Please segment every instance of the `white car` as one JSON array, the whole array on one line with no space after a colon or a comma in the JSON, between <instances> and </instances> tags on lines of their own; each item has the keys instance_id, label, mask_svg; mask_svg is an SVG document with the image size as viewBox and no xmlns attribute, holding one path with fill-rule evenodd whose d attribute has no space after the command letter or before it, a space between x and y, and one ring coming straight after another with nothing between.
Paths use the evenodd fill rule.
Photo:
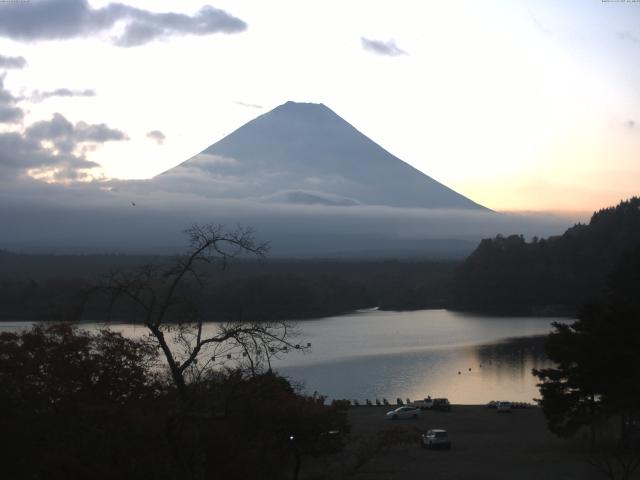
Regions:
<instances>
[{"instance_id":1,"label":"white car","mask_svg":"<svg viewBox=\"0 0 640 480\"><path fill-rule=\"evenodd\" d=\"M512 403L507 401L499 401L498 403L497 401L496 409L498 413L507 413L511 411L512 407Z\"/></svg>"},{"instance_id":2,"label":"white car","mask_svg":"<svg viewBox=\"0 0 640 480\"><path fill-rule=\"evenodd\" d=\"M410 406L403 406L391 411L386 413L386 418L392 420L411 418L418 418L421 409Z\"/></svg>"},{"instance_id":3,"label":"white car","mask_svg":"<svg viewBox=\"0 0 640 480\"><path fill-rule=\"evenodd\" d=\"M440 429L432 429L421 435L421 446L424 448L434 449L436 448L451 449L451 441L446 430Z\"/></svg>"}]
</instances>

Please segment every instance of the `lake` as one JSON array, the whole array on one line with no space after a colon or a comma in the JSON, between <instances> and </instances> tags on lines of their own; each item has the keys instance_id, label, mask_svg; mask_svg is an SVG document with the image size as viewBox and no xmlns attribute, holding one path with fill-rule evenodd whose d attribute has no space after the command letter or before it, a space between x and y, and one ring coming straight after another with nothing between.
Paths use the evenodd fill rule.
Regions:
<instances>
[{"instance_id":1,"label":"lake","mask_svg":"<svg viewBox=\"0 0 640 480\"><path fill-rule=\"evenodd\" d=\"M312 342L311 352L292 351L284 359L274 361L274 369L299 384L309 393L316 391L331 398L358 399L362 404L365 399L387 399L394 404L396 398L448 397L453 404L479 404L494 400L505 400L530 402L539 395L531 369L551 366L544 353L544 337L551 329L552 321L572 321L566 318L503 317L465 314L446 310L424 310L405 312L387 312L372 310L314 320L298 322L301 342ZM144 335L145 329L140 326L118 324L111 327L130 336ZM0 331L25 328L25 323L0 322ZM99 328L103 324L83 324L84 329Z\"/></svg>"}]
</instances>

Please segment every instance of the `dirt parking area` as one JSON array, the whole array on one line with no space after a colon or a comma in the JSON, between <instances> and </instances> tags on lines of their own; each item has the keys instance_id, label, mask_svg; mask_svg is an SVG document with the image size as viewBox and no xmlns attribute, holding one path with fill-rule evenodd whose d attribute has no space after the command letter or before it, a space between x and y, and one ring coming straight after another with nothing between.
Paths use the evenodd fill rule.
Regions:
<instances>
[{"instance_id":1,"label":"dirt parking area","mask_svg":"<svg viewBox=\"0 0 640 480\"><path fill-rule=\"evenodd\" d=\"M523 479L576 479L585 480L606 478L587 462L586 440L564 441L548 432L542 412L537 408L514 410L509 413L500 413L482 406L454 406L451 412L424 411L419 419L390 421L385 418L385 412L395 407L353 407L348 411L352 429L346 455L350 455L352 466L346 478L379 480L386 479L410 480L415 479L446 480L461 479ZM449 432L452 443L452 450L427 450L420 447L419 434L431 428L443 428Z\"/></svg>"}]
</instances>

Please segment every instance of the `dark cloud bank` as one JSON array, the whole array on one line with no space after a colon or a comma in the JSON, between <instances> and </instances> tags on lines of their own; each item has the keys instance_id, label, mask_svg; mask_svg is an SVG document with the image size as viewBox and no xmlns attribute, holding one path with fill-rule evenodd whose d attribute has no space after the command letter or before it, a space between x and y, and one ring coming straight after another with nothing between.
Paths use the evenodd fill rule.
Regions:
<instances>
[{"instance_id":1,"label":"dark cloud bank","mask_svg":"<svg viewBox=\"0 0 640 480\"><path fill-rule=\"evenodd\" d=\"M1 187L6 189L5 182L12 186L14 181L25 178L27 172L35 170L51 173L51 180L57 181L76 180L86 176L85 170L100 166L94 162L87 160L85 155L86 151L106 142L128 140L127 134L117 129L111 128L104 124L89 124L85 122L73 123L57 112L51 119L36 122L21 131L0 131L0 169ZM20 122L25 114L16 104L16 98L4 88L0 76L0 124L12 125Z\"/></svg>"},{"instance_id":2,"label":"dark cloud bank","mask_svg":"<svg viewBox=\"0 0 640 480\"><path fill-rule=\"evenodd\" d=\"M20 41L61 40L108 33L118 24L124 24L124 30L117 36L112 37L113 43L119 46L128 47L142 45L156 39L177 35L207 35L217 33L231 34L244 31L247 27L246 23L224 11L210 6L204 6L197 13L190 15L169 12L159 13L144 10L120 3L111 3L102 8L93 8L87 0L40 0L42 1L3 3L0 18L0 36Z\"/></svg>"},{"instance_id":3,"label":"dark cloud bank","mask_svg":"<svg viewBox=\"0 0 640 480\"><path fill-rule=\"evenodd\" d=\"M97 124L90 124L82 121L73 123L61 114L56 112L49 120L39 121L19 130L15 128L22 124L26 112L17 104L25 98L17 97L4 87L4 76L0 76L0 127L4 127L0 132L0 187L5 188L19 180L24 180L29 172L37 171L42 174L47 174L50 181L63 181L87 179L87 170L100 166L86 158L86 152L93 149L106 142L128 140L127 134L120 130L110 127L103 123ZM41 100L55 96L69 97L78 96L95 96L94 90L83 90L79 91L61 88L47 92L37 92L33 94Z\"/></svg>"},{"instance_id":4,"label":"dark cloud bank","mask_svg":"<svg viewBox=\"0 0 640 480\"><path fill-rule=\"evenodd\" d=\"M90 124L83 122L72 123L60 114L55 114L51 119L37 122L31 125L22 132L0 132L0 173L5 181L24 178L28 171L37 170L51 173L51 181L79 180L86 176L85 170L100 166L85 157L86 151L108 141L121 141L129 139L124 132L111 128L104 124Z\"/></svg>"}]
</instances>

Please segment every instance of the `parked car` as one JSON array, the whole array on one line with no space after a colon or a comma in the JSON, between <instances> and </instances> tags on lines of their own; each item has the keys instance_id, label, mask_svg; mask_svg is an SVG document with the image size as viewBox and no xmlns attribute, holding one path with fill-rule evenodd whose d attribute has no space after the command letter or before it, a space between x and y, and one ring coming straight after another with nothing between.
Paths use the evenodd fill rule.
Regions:
<instances>
[{"instance_id":1,"label":"parked car","mask_svg":"<svg viewBox=\"0 0 640 480\"><path fill-rule=\"evenodd\" d=\"M431 408L434 410L439 411L450 411L451 409L451 405L448 399L446 398L435 398L437 399L433 399L433 404Z\"/></svg>"},{"instance_id":2,"label":"parked car","mask_svg":"<svg viewBox=\"0 0 640 480\"><path fill-rule=\"evenodd\" d=\"M421 435L421 446L424 448L433 449L440 448L447 449L451 449L451 441L448 434L446 430L440 429L432 429Z\"/></svg>"},{"instance_id":3,"label":"parked car","mask_svg":"<svg viewBox=\"0 0 640 480\"><path fill-rule=\"evenodd\" d=\"M391 411L386 413L386 418L392 420L402 419L409 418L418 418L421 409L410 406L403 406Z\"/></svg>"},{"instance_id":4,"label":"parked car","mask_svg":"<svg viewBox=\"0 0 640 480\"><path fill-rule=\"evenodd\" d=\"M497 402L496 409L498 413L507 413L511 411L512 407L512 403L507 401L499 401L501 402Z\"/></svg>"}]
</instances>

